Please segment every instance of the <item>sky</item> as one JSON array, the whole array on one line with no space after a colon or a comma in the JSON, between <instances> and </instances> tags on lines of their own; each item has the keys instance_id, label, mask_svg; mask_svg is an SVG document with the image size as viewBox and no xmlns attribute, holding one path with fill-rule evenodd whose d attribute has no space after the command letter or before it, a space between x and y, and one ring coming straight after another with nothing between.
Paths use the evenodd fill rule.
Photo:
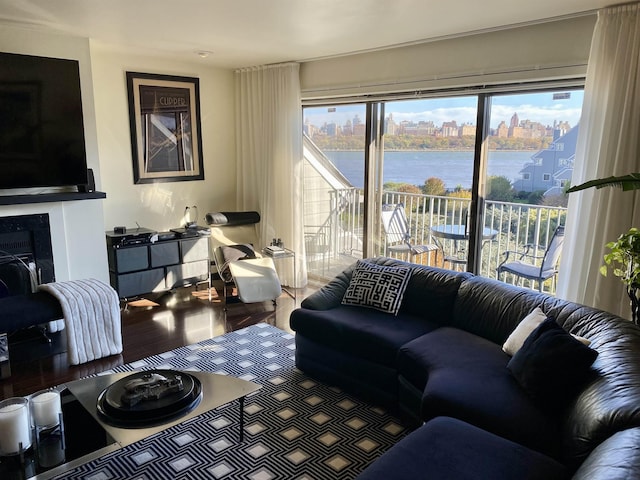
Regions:
<instances>
[{"instance_id":1,"label":"sky","mask_svg":"<svg viewBox=\"0 0 640 480\"><path fill-rule=\"evenodd\" d=\"M508 126L513 113L517 113L520 120L529 120L552 126L554 121L567 121L573 127L579 122L584 90L570 90L572 91L501 95L493 96L491 114L491 128L496 128L501 121L505 121ZM455 120L459 124L476 124L476 108L477 98L473 96L441 98L387 102L385 106L385 118L392 112L395 123L405 120L417 122L422 120L434 122L436 126L441 126L443 122ZM366 117L364 104L335 106L335 112L329 112L327 107L319 107L305 108L304 112L305 122L308 118L310 123L319 127L326 123L334 122L342 126L357 114L363 123ZM553 93L570 93L570 98L554 100Z\"/></svg>"}]
</instances>

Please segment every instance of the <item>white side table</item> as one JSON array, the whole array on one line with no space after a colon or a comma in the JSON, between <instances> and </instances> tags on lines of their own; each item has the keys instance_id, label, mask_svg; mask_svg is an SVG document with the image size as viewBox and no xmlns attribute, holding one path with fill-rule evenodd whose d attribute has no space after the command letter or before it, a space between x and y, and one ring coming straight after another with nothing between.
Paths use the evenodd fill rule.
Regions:
<instances>
[{"instance_id":1,"label":"white side table","mask_svg":"<svg viewBox=\"0 0 640 480\"><path fill-rule=\"evenodd\" d=\"M283 248L283 252L276 254L272 254L266 250L267 249L263 247L262 254L273 259L275 264L277 265L277 262L286 259L292 259L293 263L293 280L295 283L297 276L296 252L287 248ZM288 286L286 287L282 286L282 290L294 300L294 303L297 303L297 290L293 287Z\"/></svg>"}]
</instances>

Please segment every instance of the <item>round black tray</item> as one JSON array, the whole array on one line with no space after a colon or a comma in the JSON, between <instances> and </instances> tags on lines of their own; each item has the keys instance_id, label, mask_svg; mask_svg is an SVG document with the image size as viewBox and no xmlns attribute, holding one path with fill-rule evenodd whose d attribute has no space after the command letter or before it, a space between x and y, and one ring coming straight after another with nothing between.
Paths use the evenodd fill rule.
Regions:
<instances>
[{"instance_id":1,"label":"round black tray","mask_svg":"<svg viewBox=\"0 0 640 480\"><path fill-rule=\"evenodd\" d=\"M131 374L115 382L100 393L97 400L97 410L102 420L114 426L125 428L142 428L163 423L186 414L196 407L200 401L202 394L201 382L194 376L186 372L170 370L146 370ZM156 400L141 401L132 405L128 404L123 400L123 396L126 392L126 385L133 380L142 379L151 374L158 374L172 381L179 377L182 381L183 390L170 393Z\"/></svg>"}]
</instances>

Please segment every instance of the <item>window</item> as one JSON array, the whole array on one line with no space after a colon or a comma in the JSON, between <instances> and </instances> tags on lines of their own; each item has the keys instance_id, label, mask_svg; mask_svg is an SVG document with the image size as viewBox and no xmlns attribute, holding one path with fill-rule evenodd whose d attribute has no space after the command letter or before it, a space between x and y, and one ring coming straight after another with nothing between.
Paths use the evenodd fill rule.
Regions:
<instances>
[{"instance_id":1,"label":"window","mask_svg":"<svg viewBox=\"0 0 640 480\"><path fill-rule=\"evenodd\" d=\"M551 90L517 93L485 93L429 97L428 91L420 98L373 99L365 103L304 108L305 140L317 145L326 159L324 171L331 179L325 186L305 194L305 208L317 200L316 191L331 192L336 201L325 201L325 216L333 218L332 241L329 277L341 270L338 259L349 262L357 256L398 256L408 261L473 272L493 278L506 250L517 250L529 244L539 253L543 252L556 227L564 223L567 197L562 187L571 179L583 92L578 88L556 98ZM390 205L402 205L407 226L397 248L389 248L391 239L385 230L381 212ZM438 253L419 254L402 247L402 243L420 246L437 246ZM337 190L351 192L348 198L337 194ZM546 289L552 292L555 286L547 284Z\"/></svg>"},{"instance_id":2,"label":"window","mask_svg":"<svg viewBox=\"0 0 640 480\"><path fill-rule=\"evenodd\" d=\"M332 105L304 109L303 130L304 167L303 196L304 235L308 275L312 277L329 278L352 262L354 258L362 258L363 246L363 219L361 199L365 182L365 127L366 109L364 104Z\"/></svg>"}]
</instances>

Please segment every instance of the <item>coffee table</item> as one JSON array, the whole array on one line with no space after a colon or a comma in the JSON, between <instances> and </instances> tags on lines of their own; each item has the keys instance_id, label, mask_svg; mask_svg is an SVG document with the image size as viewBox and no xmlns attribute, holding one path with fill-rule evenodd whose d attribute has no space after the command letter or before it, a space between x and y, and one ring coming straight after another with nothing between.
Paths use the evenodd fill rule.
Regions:
<instances>
[{"instance_id":1,"label":"coffee table","mask_svg":"<svg viewBox=\"0 0 640 480\"><path fill-rule=\"evenodd\" d=\"M236 400L239 404L239 441L242 442L244 437L244 401L246 396L257 391L262 387L256 383L230 376L205 372L187 371L199 380L202 386L202 398L196 407L184 415L170 420L162 424L144 428L127 428L117 427L106 423L98 413L97 408L97 399L99 394L113 383L136 372L130 372L102 375L73 381L66 384L66 392L84 413L88 413L101 429L106 441L97 449L78 458L71 459L67 458L67 462L37 475L31 478L39 480L47 479L150 436L211 410ZM86 434L86 432L70 432L65 422L65 436Z\"/></svg>"}]
</instances>

